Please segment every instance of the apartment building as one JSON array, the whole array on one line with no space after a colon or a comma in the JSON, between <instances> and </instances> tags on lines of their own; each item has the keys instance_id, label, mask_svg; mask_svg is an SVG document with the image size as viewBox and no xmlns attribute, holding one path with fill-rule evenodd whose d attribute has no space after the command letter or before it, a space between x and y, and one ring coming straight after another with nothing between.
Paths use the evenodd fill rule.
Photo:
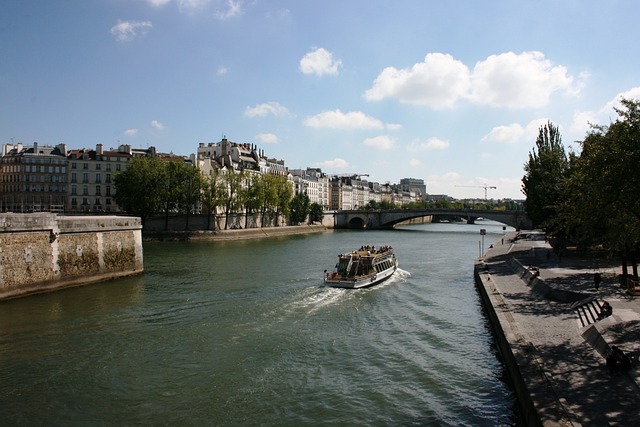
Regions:
<instances>
[{"instance_id":1,"label":"apartment building","mask_svg":"<svg viewBox=\"0 0 640 427\"><path fill-rule=\"evenodd\" d=\"M423 179L411 178L404 178L400 180L399 187L401 191L406 192L412 192L416 195L419 200L426 200L427 196L426 186Z\"/></svg>"},{"instance_id":2,"label":"apartment building","mask_svg":"<svg viewBox=\"0 0 640 427\"><path fill-rule=\"evenodd\" d=\"M4 145L0 159L0 212L18 212L23 213L43 211L64 212L68 186L66 148L64 144L53 146L41 145L35 142L30 146L25 146L21 143Z\"/></svg>"},{"instance_id":3,"label":"apartment building","mask_svg":"<svg viewBox=\"0 0 640 427\"><path fill-rule=\"evenodd\" d=\"M323 211L329 209L330 202L329 197L329 188L330 188L328 176L322 172L320 168L309 168L305 169L298 169L290 170L291 178L294 184L294 194L306 193L309 197L310 203L316 203L323 207Z\"/></svg>"},{"instance_id":4,"label":"apartment building","mask_svg":"<svg viewBox=\"0 0 640 427\"><path fill-rule=\"evenodd\" d=\"M178 160L190 162L206 174L214 169L226 169L288 177L295 194L306 192L311 202L320 204L324 210L347 210L364 208L370 201L391 203L401 206L420 199L427 193L423 180L408 178L401 180L401 185L383 184L361 179L368 174L358 174L339 176L329 176L317 168L288 170L283 160L269 158L253 144L238 144L224 138L216 143L199 144L197 155L189 159L171 154L158 154L153 146L147 149L136 149L128 145L121 145L116 149L105 150L102 144L97 144L95 149L78 149L68 150L64 144L56 146L12 144L3 146L0 162L0 211L26 212L43 211L78 213L104 213L121 211L114 200L115 192L113 181L115 174L126 169L129 159L139 156L157 156L166 160Z\"/></svg>"}]
</instances>

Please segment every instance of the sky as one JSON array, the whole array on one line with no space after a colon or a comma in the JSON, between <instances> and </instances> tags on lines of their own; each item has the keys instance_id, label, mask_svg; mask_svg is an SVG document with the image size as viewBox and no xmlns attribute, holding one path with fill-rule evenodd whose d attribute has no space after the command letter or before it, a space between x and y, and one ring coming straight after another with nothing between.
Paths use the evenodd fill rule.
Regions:
<instances>
[{"instance_id":1,"label":"sky","mask_svg":"<svg viewBox=\"0 0 640 427\"><path fill-rule=\"evenodd\" d=\"M591 124L607 125L617 118L614 108L622 97L640 99L640 46L636 29L640 8L638 0L394 0L290 0L5 0L0 3L0 144L67 144L67 148L117 147L121 144L184 155L195 153L199 143L219 142L224 136L234 142L255 144L269 157L283 160L290 169L320 168L328 174L367 174L370 181L397 183L403 178L423 178L429 194L445 194L458 198L483 198L486 186L488 198L523 199L521 179L540 127L550 121L559 128L566 148L578 153Z\"/></svg>"}]
</instances>

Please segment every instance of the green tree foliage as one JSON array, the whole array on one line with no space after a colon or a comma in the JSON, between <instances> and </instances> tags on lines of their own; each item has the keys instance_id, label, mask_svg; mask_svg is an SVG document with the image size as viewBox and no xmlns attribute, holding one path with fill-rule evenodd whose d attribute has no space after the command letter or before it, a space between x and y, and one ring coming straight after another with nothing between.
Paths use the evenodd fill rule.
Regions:
<instances>
[{"instance_id":1,"label":"green tree foliage","mask_svg":"<svg viewBox=\"0 0 640 427\"><path fill-rule=\"evenodd\" d=\"M244 202L245 214L245 228L249 228L249 221L253 213L259 211L260 207L261 199L262 184L264 175L249 172L245 174L245 177L243 185L241 189L241 198Z\"/></svg>"},{"instance_id":2,"label":"green tree foliage","mask_svg":"<svg viewBox=\"0 0 640 427\"><path fill-rule=\"evenodd\" d=\"M525 209L535 226L540 227L548 226L551 219L555 218L560 204L564 196L565 179L568 173L568 160L561 139L558 127L549 122L540 128L535 148L529 154L529 160L524 166L525 174L522 180L522 190L526 197Z\"/></svg>"},{"instance_id":3,"label":"green tree foliage","mask_svg":"<svg viewBox=\"0 0 640 427\"><path fill-rule=\"evenodd\" d=\"M185 230L188 230L189 226L189 219L194 208L198 205L202 198L202 191L205 184L205 178L198 169L189 165L182 163L186 166L182 171L183 179L182 186L183 190L179 197L178 204L179 211L185 213Z\"/></svg>"},{"instance_id":4,"label":"green tree foliage","mask_svg":"<svg viewBox=\"0 0 640 427\"><path fill-rule=\"evenodd\" d=\"M309 196L305 193L299 193L295 196L294 196L291 202L289 219L292 224L296 224L303 223L306 219L309 213L310 207L310 201Z\"/></svg>"},{"instance_id":5,"label":"green tree foliage","mask_svg":"<svg viewBox=\"0 0 640 427\"><path fill-rule=\"evenodd\" d=\"M123 211L133 215L139 216L143 225L145 224L146 220L158 213L161 209L162 205L158 190L160 187L163 179L162 168L163 164L158 158L152 157L146 158L134 158L129 161L125 170L115 174L114 179L114 187L115 191L114 200Z\"/></svg>"},{"instance_id":6,"label":"green tree foliage","mask_svg":"<svg viewBox=\"0 0 640 427\"><path fill-rule=\"evenodd\" d=\"M279 224L278 217L283 213L287 214L290 210L290 205L292 201L293 195L293 189L289 181L284 176L276 177L275 183L276 195L276 205L275 216L276 226L280 225Z\"/></svg>"},{"instance_id":7,"label":"green tree foliage","mask_svg":"<svg viewBox=\"0 0 640 427\"><path fill-rule=\"evenodd\" d=\"M188 216L199 201L201 190L201 179L199 171L181 160L164 161L157 157L134 158L127 163L127 169L114 175L115 201L125 212L141 217L143 224L151 217L161 212L165 214L165 229L168 229L168 218L170 213L187 213L187 228L188 226Z\"/></svg>"},{"instance_id":8,"label":"green tree foliage","mask_svg":"<svg viewBox=\"0 0 640 427\"><path fill-rule=\"evenodd\" d=\"M259 198L258 203L261 219L261 223L263 227L270 222L268 220L268 216L275 214L278 204L278 192L277 190L279 178L268 174L266 175L262 175L262 178L257 196Z\"/></svg>"},{"instance_id":9,"label":"green tree foliage","mask_svg":"<svg viewBox=\"0 0 640 427\"><path fill-rule=\"evenodd\" d=\"M591 132L582 143L582 152L576 163L574 178L572 182L573 196L571 203L573 207L572 216L579 225L578 240L586 245L601 244L622 258L624 267L629 260L633 264L634 274L637 278L637 255L640 248L640 199L637 194L640 186L640 102L622 99L623 109L615 109L620 117L608 127L594 126Z\"/></svg>"},{"instance_id":10,"label":"green tree foliage","mask_svg":"<svg viewBox=\"0 0 640 427\"><path fill-rule=\"evenodd\" d=\"M159 195L165 220L164 230L168 230L168 221L170 213L186 212L190 211L193 203L189 204L188 210L185 207L187 194L189 191L189 181L193 178L194 174L198 170L181 160L171 160L161 162L161 184L157 190ZM195 198L189 198L195 203Z\"/></svg>"},{"instance_id":11,"label":"green tree foliage","mask_svg":"<svg viewBox=\"0 0 640 427\"><path fill-rule=\"evenodd\" d=\"M237 173L231 169L227 169L223 174L223 179L225 184L226 192L224 199L225 223L225 230L228 229L231 213L237 213L242 206L242 195L240 194L245 175L241 172Z\"/></svg>"},{"instance_id":12,"label":"green tree foliage","mask_svg":"<svg viewBox=\"0 0 640 427\"><path fill-rule=\"evenodd\" d=\"M224 197L226 193L226 188L224 184L222 173L219 169L213 169L207 176L203 177L203 184L201 197L201 201L207 212L207 229L211 230L211 220L216 214L218 206L222 205L224 202ZM214 230L216 229L214 221Z\"/></svg>"},{"instance_id":13,"label":"green tree foliage","mask_svg":"<svg viewBox=\"0 0 640 427\"><path fill-rule=\"evenodd\" d=\"M322 222L324 216L324 212L322 206L316 202L312 203L311 203L310 207L309 218L310 222Z\"/></svg>"},{"instance_id":14,"label":"green tree foliage","mask_svg":"<svg viewBox=\"0 0 640 427\"><path fill-rule=\"evenodd\" d=\"M640 101L621 99L622 108L616 110L619 119L608 126L594 125L582 143L580 155L571 154L568 159L562 147L557 129L550 123L541 129L536 145L537 149L530 153L523 180L523 190L527 197L525 208L536 226L546 226L553 236L560 238L559 246L569 241L581 247L601 246L621 258L624 275L629 262L633 267L633 275L638 277L637 260L640 249L640 198L638 194L640 185Z\"/></svg>"}]
</instances>

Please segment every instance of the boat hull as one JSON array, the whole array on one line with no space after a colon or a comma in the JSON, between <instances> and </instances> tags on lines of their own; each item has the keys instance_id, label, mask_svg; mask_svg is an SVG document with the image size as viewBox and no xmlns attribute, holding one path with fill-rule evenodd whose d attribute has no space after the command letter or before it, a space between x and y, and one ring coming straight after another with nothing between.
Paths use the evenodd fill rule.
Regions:
<instances>
[{"instance_id":1,"label":"boat hull","mask_svg":"<svg viewBox=\"0 0 640 427\"><path fill-rule=\"evenodd\" d=\"M388 280L394 273L397 269L397 260L392 267L372 275L355 279L337 279L325 278L324 282L327 286L339 288L356 289L364 288L374 286Z\"/></svg>"}]
</instances>

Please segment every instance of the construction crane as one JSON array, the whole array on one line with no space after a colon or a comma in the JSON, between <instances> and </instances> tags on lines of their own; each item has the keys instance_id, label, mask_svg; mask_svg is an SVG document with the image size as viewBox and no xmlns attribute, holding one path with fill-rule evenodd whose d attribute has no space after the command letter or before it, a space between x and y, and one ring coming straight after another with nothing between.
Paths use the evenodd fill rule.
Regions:
<instances>
[{"instance_id":1,"label":"construction crane","mask_svg":"<svg viewBox=\"0 0 640 427\"><path fill-rule=\"evenodd\" d=\"M498 187L494 186L488 186L485 184L486 185L478 186L473 186L457 185L454 187L459 187L478 188L483 188L484 190L484 197L486 202L487 200L487 190L490 189L495 189Z\"/></svg>"}]
</instances>

